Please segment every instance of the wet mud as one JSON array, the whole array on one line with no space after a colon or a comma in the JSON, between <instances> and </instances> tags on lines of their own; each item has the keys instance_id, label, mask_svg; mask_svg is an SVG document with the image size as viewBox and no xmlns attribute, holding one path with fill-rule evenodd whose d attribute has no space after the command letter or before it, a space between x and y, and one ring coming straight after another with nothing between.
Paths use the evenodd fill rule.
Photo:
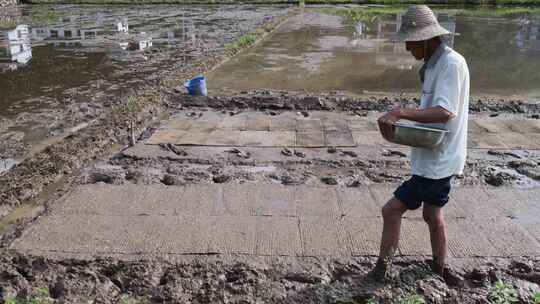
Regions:
<instances>
[{"instance_id":1,"label":"wet mud","mask_svg":"<svg viewBox=\"0 0 540 304\"><path fill-rule=\"evenodd\" d=\"M275 149L274 155L282 154L286 156L265 160L250 157L250 153L256 153L256 149L240 149L231 156L231 152L223 149L208 159L201 149L186 149L178 148L183 154L178 158L165 146L153 150L161 149L169 153L153 157L146 157L129 153L120 153L107 162L102 162L84 170L79 180L81 184L103 183L114 184L132 183L149 185L153 184L178 185L224 183L274 182L286 185L297 185L301 184L319 186L326 184L343 187L356 187L373 184L384 183L396 184L410 178L410 163L407 150L400 150L382 148L373 150L368 153L365 149L338 149L334 152L319 148L316 154L312 149ZM513 186L527 188L536 186L540 180L538 173L540 160L540 155L531 154L526 156L518 156L517 152L487 150L473 153L469 157L463 176L459 176L452 182L457 186ZM336 159L330 157L337 154L342 156ZM510 157L506 153L516 155ZM236 155L242 153L248 156Z\"/></svg>"},{"instance_id":2,"label":"wet mud","mask_svg":"<svg viewBox=\"0 0 540 304\"><path fill-rule=\"evenodd\" d=\"M69 260L52 260L40 257L19 256L3 252L0 262L1 271L0 298L39 299L48 303L79 303L88 301L102 303L417 303L405 301L421 297L428 303L490 303L488 299L493 299L495 282L503 280L512 291L517 303L532 303L534 294L538 289L540 269L540 261L532 259L505 259L464 261L456 261L453 267L452 277L445 280L431 272L428 261L404 258L397 260L393 269L398 275L385 282L373 281L368 273L374 265L374 259L369 257L347 258L265 258L234 256L220 257L203 256L165 260L147 260L117 261L113 259Z\"/></svg>"},{"instance_id":3,"label":"wet mud","mask_svg":"<svg viewBox=\"0 0 540 304\"><path fill-rule=\"evenodd\" d=\"M268 90L254 90L252 91L244 91L237 95L231 96L221 96L199 97L181 101L180 97L176 97L180 105L187 107L195 107L219 109L249 109L270 111L275 110L304 110L351 111L359 111L358 115L362 115L363 111L373 111L382 112L390 109L397 104L403 107L414 107L419 105L418 95L412 94L380 93L376 94L353 95L337 92L326 94L311 94L303 92ZM495 116L502 113L519 113L537 119L540 112L540 105L533 100L504 98L495 96L483 96L477 97L473 96L470 101L469 113L489 113Z\"/></svg>"}]
</instances>

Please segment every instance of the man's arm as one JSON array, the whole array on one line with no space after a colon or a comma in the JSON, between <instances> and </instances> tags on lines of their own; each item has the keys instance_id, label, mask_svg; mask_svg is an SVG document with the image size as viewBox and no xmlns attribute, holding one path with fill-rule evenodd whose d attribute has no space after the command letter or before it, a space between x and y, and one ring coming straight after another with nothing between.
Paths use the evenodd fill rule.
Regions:
<instances>
[{"instance_id":1,"label":"man's arm","mask_svg":"<svg viewBox=\"0 0 540 304\"><path fill-rule=\"evenodd\" d=\"M433 107L422 109L408 109L398 108L391 111L386 114L379 119L379 125L383 136L388 140L392 135L392 124L401 119L406 119L422 123L447 123L458 111L458 102L462 84L460 75L464 72L461 67L461 63L453 61L445 65L440 72L438 81L434 90L433 101L432 103Z\"/></svg>"},{"instance_id":2,"label":"man's arm","mask_svg":"<svg viewBox=\"0 0 540 304\"><path fill-rule=\"evenodd\" d=\"M379 127L384 138L388 139L391 138L393 130L392 125L399 120L404 119L424 123L445 123L455 116L455 115L442 107L438 106L423 109L405 108L397 108L387 113L378 119Z\"/></svg>"},{"instance_id":3,"label":"man's arm","mask_svg":"<svg viewBox=\"0 0 540 304\"><path fill-rule=\"evenodd\" d=\"M455 116L455 115L442 107L437 106L424 109L404 108L398 109L400 119L404 119L418 122L423 123L445 123Z\"/></svg>"}]
</instances>

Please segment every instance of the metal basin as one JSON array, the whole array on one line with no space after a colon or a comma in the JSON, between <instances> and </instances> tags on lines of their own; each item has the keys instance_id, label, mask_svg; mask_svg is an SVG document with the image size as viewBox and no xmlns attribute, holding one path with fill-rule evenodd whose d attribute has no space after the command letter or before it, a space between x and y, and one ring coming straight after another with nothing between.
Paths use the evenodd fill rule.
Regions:
<instances>
[{"instance_id":1,"label":"metal basin","mask_svg":"<svg viewBox=\"0 0 540 304\"><path fill-rule=\"evenodd\" d=\"M394 129L393 136L390 140L391 142L404 145L416 147L431 148L435 147L441 143L445 135L448 131L444 129L402 123L394 123Z\"/></svg>"}]
</instances>

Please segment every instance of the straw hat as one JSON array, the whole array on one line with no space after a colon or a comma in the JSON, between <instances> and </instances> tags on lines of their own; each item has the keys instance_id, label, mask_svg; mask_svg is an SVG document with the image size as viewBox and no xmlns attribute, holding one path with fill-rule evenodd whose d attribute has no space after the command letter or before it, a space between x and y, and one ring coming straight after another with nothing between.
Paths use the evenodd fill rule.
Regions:
<instances>
[{"instance_id":1,"label":"straw hat","mask_svg":"<svg viewBox=\"0 0 540 304\"><path fill-rule=\"evenodd\" d=\"M425 5L411 5L403 17L401 26L398 35L398 39L402 41L424 41L439 36L452 34L448 30L444 29L438 22L436 17L431 9Z\"/></svg>"}]
</instances>

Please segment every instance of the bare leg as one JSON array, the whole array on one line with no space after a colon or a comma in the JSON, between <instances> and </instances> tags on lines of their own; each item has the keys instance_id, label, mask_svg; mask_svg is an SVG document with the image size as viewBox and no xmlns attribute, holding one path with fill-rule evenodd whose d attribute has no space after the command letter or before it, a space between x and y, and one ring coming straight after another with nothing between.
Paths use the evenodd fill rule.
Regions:
<instances>
[{"instance_id":1,"label":"bare leg","mask_svg":"<svg viewBox=\"0 0 540 304\"><path fill-rule=\"evenodd\" d=\"M381 260L391 258L394 254L399 242L401 226L401 222L402 216L407 210L406 205L396 198L393 198L389 201L388 201L382 209L382 214L384 223L383 228L379 258Z\"/></svg>"},{"instance_id":2,"label":"bare leg","mask_svg":"<svg viewBox=\"0 0 540 304\"><path fill-rule=\"evenodd\" d=\"M424 204L423 213L423 217L429 227L431 242L434 263L436 268L442 271L447 261L448 248L447 247L447 229L443 214L442 208L433 206L428 204Z\"/></svg>"},{"instance_id":3,"label":"bare leg","mask_svg":"<svg viewBox=\"0 0 540 304\"><path fill-rule=\"evenodd\" d=\"M379 281L383 281L392 278L393 275L391 270L392 262L392 258L394 255L398 245L399 241L401 226L401 220L402 216L407 210L406 206L396 198L389 200L382 209L383 223L384 221L379 257L374 269L370 273L372 277Z\"/></svg>"}]
</instances>

